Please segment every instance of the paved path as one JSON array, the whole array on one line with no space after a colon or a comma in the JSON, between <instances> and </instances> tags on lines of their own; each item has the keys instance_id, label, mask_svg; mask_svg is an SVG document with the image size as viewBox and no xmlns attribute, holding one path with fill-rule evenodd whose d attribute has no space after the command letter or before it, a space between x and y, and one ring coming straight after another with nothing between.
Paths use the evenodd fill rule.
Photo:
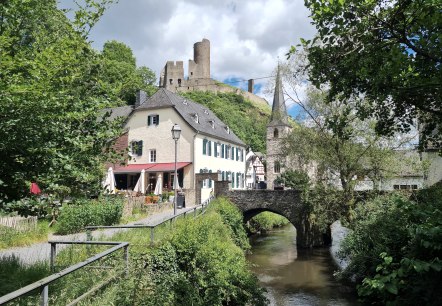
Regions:
<instances>
[{"instance_id":1,"label":"paved path","mask_svg":"<svg viewBox=\"0 0 442 306\"><path fill-rule=\"evenodd\" d=\"M50 255L50 244L46 242L38 243L29 246L13 248L4 250L0 250L0 258L10 256L17 256L23 264L29 265L38 262L42 262L49 261ZM173 216L173 209L169 209L162 212L152 214L143 219L128 223L128 225L139 224L147 224L145 225L155 224L168 218ZM55 241L64 241L68 240L73 241L86 241L86 232L67 235L50 235L48 240ZM93 238L111 237L117 232L129 230L127 229L102 229L104 230L93 231L92 234ZM186 212L194 210L194 207L178 209L177 214L182 214ZM57 245L57 252L62 249L67 247L69 245L61 245Z\"/></svg>"}]
</instances>

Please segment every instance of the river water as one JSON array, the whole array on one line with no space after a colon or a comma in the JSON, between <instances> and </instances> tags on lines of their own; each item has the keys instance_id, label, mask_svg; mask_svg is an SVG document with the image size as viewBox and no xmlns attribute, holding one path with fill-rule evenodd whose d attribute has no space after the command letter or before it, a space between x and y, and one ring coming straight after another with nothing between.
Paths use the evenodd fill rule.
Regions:
<instances>
[{"instance_id":1,"label":"river water","mask_svg":"<svg viewBox=\"0 0 442 306\"><path fill-rule=\"evenodd\" d=\"M334 279L333 274L337 269L330 255L328 248L322 248L310 250L296 249L296 231L292 224L265 234L251 237L252 253L247 257L252 266L252 270L258 277L261 283L268 291L268 297L271 305L279 306L294 305L325 305L329 306L359 305L356 300L355 293L349 288L341 284Z\"/></svg>"}]
</instances>

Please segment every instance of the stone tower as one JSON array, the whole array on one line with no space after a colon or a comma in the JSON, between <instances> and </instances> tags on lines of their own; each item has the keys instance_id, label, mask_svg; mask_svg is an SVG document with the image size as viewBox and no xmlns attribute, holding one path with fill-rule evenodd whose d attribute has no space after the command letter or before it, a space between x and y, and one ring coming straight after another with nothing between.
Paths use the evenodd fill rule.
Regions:
<instances>
[{"instance_id":1,"label":"stone tower","mask_svg":"<svg viewBox=\"0 0 442 306\"><path fill-rule=\"evenodd\" d=\"M207 39L203 39L202 41L194 44L194 59L189 61L189 79L210 79L210 41Z\"/></svg>"},{"instance_id":2,"label":"stone tower","mask_svg":"<svg viewBox=\"0 0 442 306\"><path fill-rule=\"evenodd\" d=\"M267 180L267 189L274 189L275 185L274 183L276 179L283 171L288 162L286 156L282 155L280 151L282 139L284 137L291 132L292 128L289 123L282 87L279 64L277 70L271 118L267 128L266 146L267 148L266 168Z\"/></svg>"}]
</instances>

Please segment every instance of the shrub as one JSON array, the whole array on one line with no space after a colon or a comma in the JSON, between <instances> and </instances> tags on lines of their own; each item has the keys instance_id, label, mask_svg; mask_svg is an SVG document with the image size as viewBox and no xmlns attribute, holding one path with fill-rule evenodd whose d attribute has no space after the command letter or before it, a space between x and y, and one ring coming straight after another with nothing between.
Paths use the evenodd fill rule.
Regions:
<instances>
[{"instance_id":1,"label":"shrub","mask_svg":"<svg viewBox=\"0 0 442 306\"><path fill-rule=\"evenodd\" d=\"M266 305L266 300L256 278L249 269L243 250L235 243L239 237L245 236L245 232L242 226L242 218L238 218L233 205L224 199L218 199L211 203L212 208L205 214L196 219L181 219L176 222L173 230L169 231L157 247L145 250L137 254L131 253L131 257L134 264L131 270L131 276L119 289L114 304L123 305ZM224 220L230 220L228 225Z\"/></svg>"},{"instance_id":2,"label":"shrub","mask_svg":"<svg viewBox=\"0 0 442 306\"><path fill-rule=\"evenodd\" d=\"M264 231L268 231L274 228L281 227L285 225L289 224L289 222L286 218L274 213L268 212L263 212L252 218L249 223L248 228L252 233L260 232Z\"/></svg>"},{"instance_id":3,"label":"shrub","mask_svg":"<svg viewBox=\"0 0 442 306\"><path fill-rule=\"evenodd\" d=\"M413 202L402 195L395 194L379 197L360 206L355 209L356 217L352 232L344 241L342 253L351 257L351 263L343 274L345 276L355 276L358 283L358 294L369 302L396 305L412 304L442 305L442 297L439 293L442 289L442 260L442 201L440 197L441 188L437 186L426 190L419 191L416 197L421 203Z\"/></svg>"},{"instance_id":4,"label":"shrub","mask_svg":"<svg viewBox=\"0 0 442 306\"><path fill-rule=\"evenodd\" d=\"M61 211L57 226L57 234L67 234L79 232L86 226L112 225L118 223L122 216L123 206L122 199L116 198L108 198L98 201L94 200L85 201L87 200L78 201L74 204L64 206Z\"/></svg>"}]
</instances>

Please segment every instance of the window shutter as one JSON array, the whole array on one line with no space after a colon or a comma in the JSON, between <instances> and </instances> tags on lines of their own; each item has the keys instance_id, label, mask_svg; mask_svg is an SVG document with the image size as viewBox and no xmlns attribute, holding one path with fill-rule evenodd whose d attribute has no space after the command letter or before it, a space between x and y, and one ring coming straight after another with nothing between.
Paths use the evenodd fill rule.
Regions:
<instances>
[{"instance_id":1,"label":"window shutter","mask_svg":"<svg viewBox=\"0 0 442 306\"><path fill-rule=\"evenodd\" d=\"M234 183L235 179L234 181L235 175L235 174L233 171L231 174L231 185L233 189L235 187Z\"/></svg>"},{"instance_id":2,"label":"window shutter","mask_svg":"<svg viewBox=\"0 0 442 306\"><path fill-rule=\"evenodd\" d=\"M159 115L154 116L156 117L156 125L159 125Z\"/></svg>"},{"instance_id":3,"label":"window shutter","mask_svg":"<svg viewBox=\"0 0 442 306\"><path fill-rule=\"evenodd\" d=\"M213 180L209 179L209 188L212 188L212 181ZM212 170L209 170L209 173L212 173Z\"/></svg>"},{"instance_id":4,"label":"window shutter","mask_svg":"<svg viewBox=\"0 0 442 306\"><path fill-rule=\"evenodd\" d=\"M206 149L207 139L204 139L203 142L203 155L206 155Z\"/></svg>"},{"instance_id":5,"label":"window shutter","mask_svg":"<svg viewBox=\"0 0 442 306\"><path fill-rule=\"evenodd\" d=\"M211 141L208 141L208 155L211 156L211 150L212 144L211 146Z\"/></svg>"},{"instance_id":6,"label":"window shutter","mask_svg":"<svg viewBox=\"0 0 442 306\"><path fill-rule=\"evenodd\" d=\"M245 150L241 149L241 162L245 161L244 160L244 151Z\"/></svg>"},{"instance_id":7,"label":"window shutter","mask_svg":"<svg viewBox=\"0 0 442 306\"><path fill-rule=\"evenodd\" d=\"M236 161L240 160L239 159L239 150L240 149L236 148Z\"/></svg>"},{"instance_id":8,"label":"window shutter","mask_svg":"<svg viewBox=\"0 0 442 306\"><path fill-rule=\"evenodd\" d=\"M225 153L224 155L225 151L224 153L225 147L224 149L224 144L222 144L221 147L221 158L224 158Z\"/></svg>"},{"instance_id":9,"label":"window shutter","mask_svg":"<svg viewBox=\"0 0 442 306\"><path fill-rule=\"evenodd\" d=\"M234 160L234 147L232 147L231 150L231 160Z\"/></svg>"},{"instance_id":10,"label":"window shutter","mask_svg":"<svg viewBox=\"0 0 442 306\"><path fill-rule=\"evenodd\" d=\"M147 117L147 123L149 127L151 125L152 117L150 116Z\"/></svg>"},{"instance_id":11,"label":"window shutter","mask_svg":"<svg viewBox=\"0 0 442 306\"><path fill-rule=\"evenodd\" d=\"M218 153L218 144L216 143L214 143L214 157L217 157Z\"/></svg>"},{"instance_id":12,"label":"window shutter","mask_svg":"<svg viewBox=\"0 0 442 306\"><path fill-rule=\"evenodd\" d=\"M137 155L140 156L142 155L143 147L143 142L142 140L138 142L137 145Z\"/></svg>"}]
</instances>

